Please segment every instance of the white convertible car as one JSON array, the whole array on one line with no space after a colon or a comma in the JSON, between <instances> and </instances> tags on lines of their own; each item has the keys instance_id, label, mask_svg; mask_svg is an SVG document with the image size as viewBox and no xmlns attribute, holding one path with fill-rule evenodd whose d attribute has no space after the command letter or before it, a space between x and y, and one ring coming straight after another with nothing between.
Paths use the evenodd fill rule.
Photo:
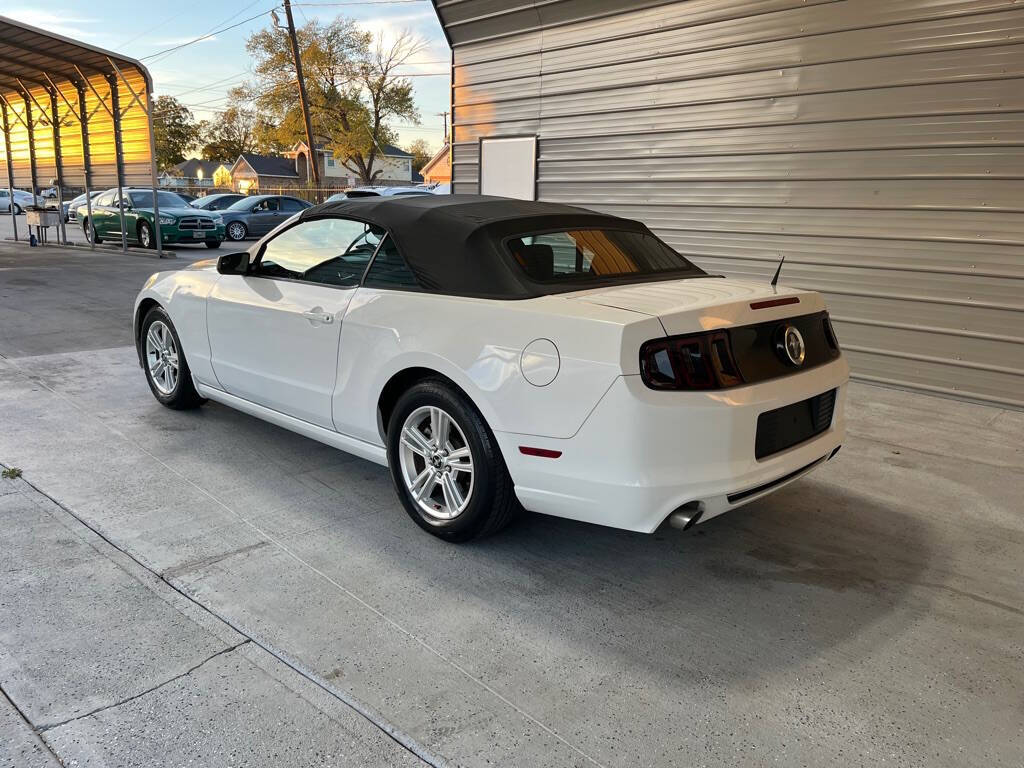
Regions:
<instances>
[{"instance_id":1,"label":"white convertible car","mask_svg":"<svg viewBox=\"0 0 1024 768\"><path fill-rule=\"evenodd\" d=\"M155 398L170 408L194 408L211 399L388 467L405 508L421 528L453 542L499 530L521 509L648 533L667 521L683 529L772 492L836 455L844 433L843 405L848 372L820 294L706 274L637 222L562 205L453 194L348 200L307 208L245 251L150 277L135 303L135 332L140 360Z\"/></svg>"}]
</instances>

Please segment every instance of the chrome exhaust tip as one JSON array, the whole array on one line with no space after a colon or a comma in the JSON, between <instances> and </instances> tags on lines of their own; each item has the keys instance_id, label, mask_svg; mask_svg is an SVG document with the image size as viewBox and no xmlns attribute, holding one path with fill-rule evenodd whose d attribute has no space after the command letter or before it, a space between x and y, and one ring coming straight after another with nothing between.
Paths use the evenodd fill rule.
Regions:
<instances>
[{"instance_id":1,"label":"chrome exhaust tip","mask_svg":"<svg viewBox=\"0 0 1024 768\"><path fill-rule=\"evenodd\" d=\"M683 530L687 530L697 523L700 519L703 513L703 509L699 501L692 501L683 505L669 515L669 524L673 527Z\"/></svg>"}]
</instances>

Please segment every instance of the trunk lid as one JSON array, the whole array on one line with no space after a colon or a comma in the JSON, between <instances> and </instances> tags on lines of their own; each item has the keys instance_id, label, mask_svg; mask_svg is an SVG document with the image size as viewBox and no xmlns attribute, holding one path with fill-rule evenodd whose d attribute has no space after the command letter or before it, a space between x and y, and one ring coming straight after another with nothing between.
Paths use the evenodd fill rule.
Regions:
<instances>
[{"instance_id":1,"label":"trunk lid","mask_svg":"<svg viewBox=\"0 0 1024 768\"><path fill-rule=\"evenodd\" d=\"M708 277L615 286L564 294L565 299L631 311L659 318L667 334L676 335L737 325L750 324L824 310L824 302L817 293L756 282ZM757 303L795 297L795 302L758 308Z\"/></svg>"}]
</instances>

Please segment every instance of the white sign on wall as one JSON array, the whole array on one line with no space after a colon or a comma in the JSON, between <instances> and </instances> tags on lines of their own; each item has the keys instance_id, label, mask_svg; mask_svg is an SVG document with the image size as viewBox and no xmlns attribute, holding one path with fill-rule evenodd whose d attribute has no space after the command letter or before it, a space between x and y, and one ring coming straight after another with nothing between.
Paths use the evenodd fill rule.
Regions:
<instances>
[{"instance_id":1,"label":"white sign on wall","mask_svg":"<svg viewBox=\"0 0 1024 768\"><path fill-rule=\"evenodd\" d=\"M536 136L482 138L480 144L480 194L493 195L528 200L536 200L536 176L537 142Z\"/></svg>"}]
</instances>

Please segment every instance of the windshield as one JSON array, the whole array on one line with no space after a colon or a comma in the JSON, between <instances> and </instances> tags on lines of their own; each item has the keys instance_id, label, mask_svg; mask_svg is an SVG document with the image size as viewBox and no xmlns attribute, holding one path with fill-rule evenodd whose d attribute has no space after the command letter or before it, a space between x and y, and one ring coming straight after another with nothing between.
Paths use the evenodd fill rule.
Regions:
<instances>
[{"instance_id":1,"label":"windshield","mask_svg":"<svg viewBox=\"0 0 1024 768\"><path fill-rule=\"evenodd\" d=\"M176 194L168 192L159 191L157 199L160 208L182 208L189 207L187 203L180 197ZM128 192L133 208L152 208L153 204L153 193L149 191Z\"/></svg>"},{"instance_id":2,"label":"windshield","mask_svg":"<svg viewBox=\"0 0 1024 768\"><path fill-rule=\"evenodd\" d=\"M258 201L256 198L250 197L247 197L240 199L228 206L228 210L247 210Z\"/></svg>"},{"instance_id":3,"label":"windshield","mask_svg":"<svg viewBox=\"0 0 1024 768\"><path fill-rule=\"evenodd\" d=\"M228 194L222 195L212 195L201 198L192 203L193 206L212 210L219 210L227 208L233 203L245 198Z\"/></svg>"},{"instance_id":4,"label":"windshield","mask_svg":"<svg viewBox=\"0 0 1024 768\"><path fill-rule=\"evenodd\" d=\"M531 280L548 283L559 282L581 282L626 276L632 277L664 274L701 275L707 274L648 232L602 229L561 231L516 237L507 240L507 246L517 264Z\"/></svg>"}]
</instances>

